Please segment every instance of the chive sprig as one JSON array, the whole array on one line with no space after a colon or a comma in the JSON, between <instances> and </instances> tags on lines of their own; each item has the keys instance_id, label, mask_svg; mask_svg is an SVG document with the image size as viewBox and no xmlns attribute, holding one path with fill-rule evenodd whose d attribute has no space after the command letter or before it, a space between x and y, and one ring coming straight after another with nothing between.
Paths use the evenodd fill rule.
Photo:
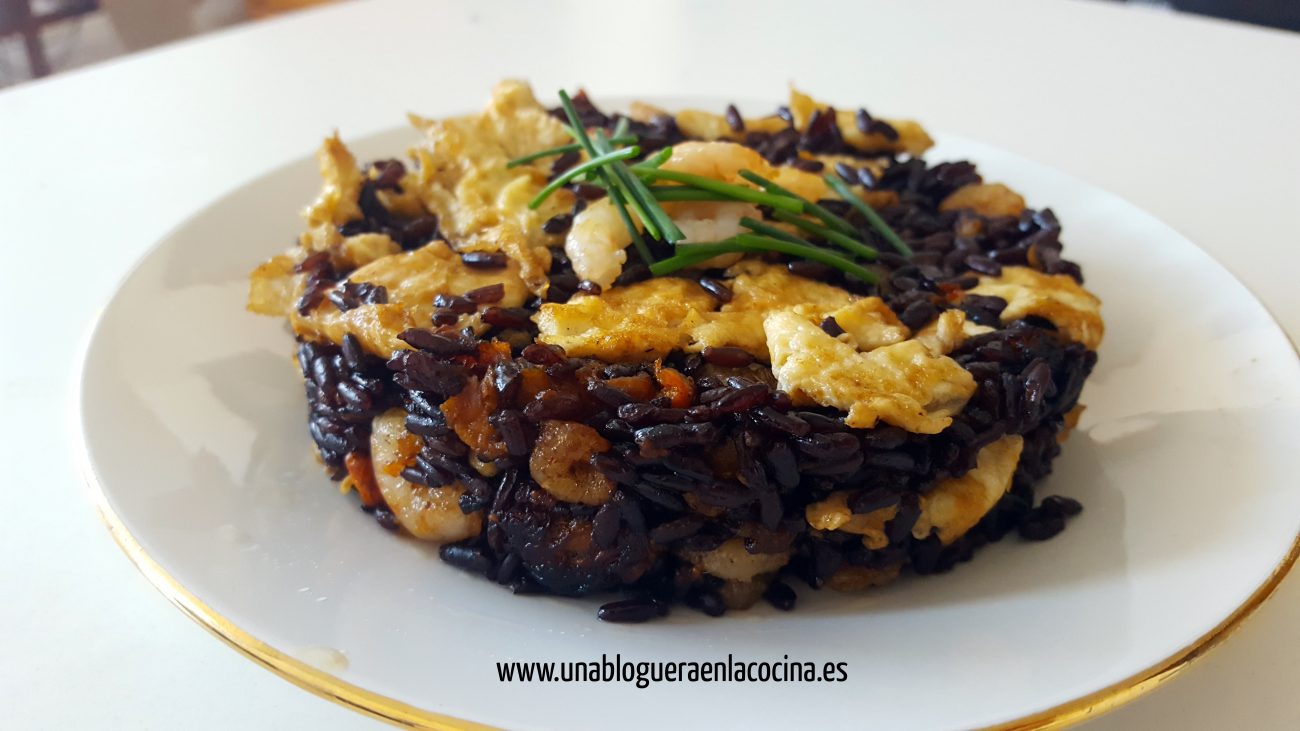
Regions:
<instances>
[{"instance_id":1,"label":"chive sprig","mask_svg":"<svg viewBox=\"0 0 1300 731\"><path fill-rule=\"evenodd\" d=\"M628 118L621 117L610 135L600 128L588 133L569 95L561 89L559 95L573 143L512 159L506 167L513 167L549 157L575 152L585 153L587 159L553 178L528 205L534 210L559 188L578 180L604 188L626 227L639 256L649 265L652 274L660 276L702 264L722 254L773 252L824 264L862 282L876 285L880 275L859 263L875 261L880 253L866 242L863 232L839 215L748 169L737 174L755 188L680 171L661 169L674 153L669 146L638 162L631 162L642 154L636 136L628 134ZM763 207L774 220L794 228L798 234L752 217L742 217L740 224L747 231L717 242L689 243L660 203L702 201L743 202ZM829 175L823 179L829 188L865 220L868 226L900 253L911 256L912 250L870 205L857 196L842 180ZM674 255L656 262L645 235L673 247Z\"/></svg>"}]
</instances>

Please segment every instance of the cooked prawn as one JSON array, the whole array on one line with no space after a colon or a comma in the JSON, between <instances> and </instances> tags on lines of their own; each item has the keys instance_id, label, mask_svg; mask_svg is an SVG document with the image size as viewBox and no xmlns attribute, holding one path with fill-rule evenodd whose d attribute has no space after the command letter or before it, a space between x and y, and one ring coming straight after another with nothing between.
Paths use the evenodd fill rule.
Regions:
<instances>
[{"instance_id":1,"label":"cooked prawn","mask_svg":"<svg viewBox=\"0 0 1300 731\"><path fill-rule=\"evenodd\" d=\"M576 216L565 242L565 250L578 277L595 282L607 289L618 276L627 260L627 248L631 242L631 236L622 218L607 198L589 206ZM756 217L760 215L757 207L746 203L726 202L687 202L665 204L665 210L686 237L686 243L718 241L745 231L739 222L743 216ZM728 266L738 255L727 255L728 259L716 258L708 263L713 266Z\"/></svg>"},{"instance_id":2,"label":"cooked prawn","mask_svg":"<svg viewBox=\"0 0 1300 731\"><path fill-rule=\"evenodd\" d=\"M575 274L581 279L592 281L603 287L609 287L619 275L627 259L626 249L632 240L631 235L624 223L622 218L609 199L605 198L590 205L576 216L566 237L564 248L572 264Z\"/></svg>"},{"instance_id":3,"label":"cooked prawn","mask_svg":"<svg viewBox=\"0 0 1300 731\"><path fill-rule=\"evenodd\" d=\"M414 438L405 428L405 413L400 409L390 409L374 419L372 424L371 451L377 485L384 500L402 528L417 538L438 543L456 542L477 535L482 527L482 512L465 514L460 510L459 499L465 489L458 483L436 488L414 484L400 476L400 470L408 457L409 445Z\"/></svg>"},{"instance_id":4,"label":"cooked prawn","mask_svg":"<svg viewBox=\"0 0 1300 731\"><path fill-rule=\"evenodd\" d=\"M678 244L681 253L688 251L685 247L695 244L717 242L747 231L740 223L741 217L760 218L761 214L756 205L740 202L688 202L665 204L664 208L686 238ZM704 268L725 268L742 258L743 253L732 253L713 257L698 265Z\"/></svg>"},{"instance_id":5,"label":"cooked prawn","mask_svg":"<svg viewBox=\"0 0 1300 731\"><path fill-rule=\"evenodd\" d=\"M752 148L728 141L687 141L674 146L672 156L663 164L662 169L693 174L733 184L754 187L739 174L743 170L749 170L807 199L816 200L830 196L826 184L818 175L788 166L774 167ZM565 250L578 276L607 288L615 281L627 260L626 249L632 241L623 219L608 198L591 205L576 216L565 241ZM665 210L685 236L685 244L717 241L745 232L739 221L743 217L759 218L758 207L744 202L680 202L663 204ZM733 254L714 258L704 264L710 266L727 266L741 256Z\"/></svg>"},{"instance_id":6,"label":"cooked prawn","mask_svg":"<svg viewBox=\"0 0 1300 731\"><path fill-rule=\"evenodd\" d=\"M745 232L744 227L739 223L742 217L759 218L761 214L756 205L740 202L690 202L664 204L665 210L685 236L683 243L694 243L715 242Z\"/></svg>"},{"instance_id":7,"label":"cooked prawn","mask_svg":"<svg viewBox=\"0 0 1300 731\"><path fill-rule=\"evenodd\" d=\"M613 492L614 484L608 477L591 465L590 458L594 455L608 451L611 445L594 428L578 422L555 420L542 421L539 435L529 461L530 474L541 487L560 500L588 505L600 505L607 501Z\"/></svg>"},{"instance_id":8,"label":"cooked prawn","mask_svg":"<svg viewBox=\"0 0 1300 731\"><path fill-rule=\"evenodd\" d=\"M750 553L745 547L744 539L737 537L728 540L716 548L709 551L682 551L683 557L697 568L711 575L724 580L749 581L761 575L777 571L789 561L790 551L778 553Z\"/></svg>"},{"instance_id":9,"label":"cooked prawn","mask_svg":"<svg viewBox=\"0 0 1300 731\"><path fill-rule=\"evenodd\" d=\"M748 185L739 175L739 171L748 169L766 177L773 168L756 150L733 142L721 141L706 142L688 141L674 145L671 157L663 164L661 169L688 173L723 181Z\"/></svg>"},{"instance_id":10,"label":"cooked prawn","mask_svg":"<svg viewBox=\"0 0 1300 731\"><path fill-rule=\"evenodd\" d=\"M672 156L661 168L699 175L739 185L752 186L738 174L742 170L748 170L775 182L794 193L810 200L817 200L828 196L828 187L819 175L788 166L773 166L754 149L734 142L719 141L709 142L688 141L674 146Z\"/></svg>"}]
</instances>

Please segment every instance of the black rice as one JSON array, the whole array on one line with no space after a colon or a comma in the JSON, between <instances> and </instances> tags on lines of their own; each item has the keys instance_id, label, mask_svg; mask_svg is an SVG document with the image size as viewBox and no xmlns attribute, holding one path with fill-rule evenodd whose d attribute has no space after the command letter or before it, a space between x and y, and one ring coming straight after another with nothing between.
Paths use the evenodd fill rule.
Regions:
<instances>
[{"instance_id":1,"label":"black rice","mask_svg":"<svg viewBox=\"0 0 1300 731\"><path fill-rule=\"evenodd\" d=\"M420 449L399 474L422 486L463 485L462 511L485 513L483 535L440 549L443 560L526 593L585 594L619 590L634 596L603 605L598 615L607 621L646 622L680 601L716 617L727 610L723 584L693 568L682 556L740 539L750 553L791 553L791 561L762 594L776 609L791 610L797 595L783 579L794 575L819 588L845 566L939 574L970 558L977 549L1014 531L1028 541L1054 537L1083 506L1055 495L1035 504L1033 486L1050 472L1064 424L1097 357L1038 318L1003 323L1006 300L961 292L1015 264L1082 279L1078 266L1062 257L1061 224L1047 208L1005 218L939 210L952 192L982 179L974 165L961 161L936 165L887 153L867 154L845 143L833 110L817 110L802 130L748 131L734 107L725 116L734 136L770 161L821 172L820 154L840 155L834 174L897 200L878 212L917 252L904 258L878 240L880 287L865 287L818 263L773 257L798 276L882 297L905 325L917 331L954 306L995 331L969 339L951 355L976 381L976 392L949 428L936 435L912 434L888 425L853 430L835 410L799 406L744 349L712 346L697 354L671 353L660 363L608 364L569 356L560 348L531 340L540 296L521 307L503 307L504 284L434 298L431 327L410 329L398 336L411 347L384 360L369 354L359 338L347 334L339 345L301 342L298 355L309 406L308 429L325 464L341 469L352 455L368 455L370 421L385 410L400 405ZM1010 433L1025 439L1012 488L972 531L949 545L917 531L921 496L941 481L973 469L979 450ZM611 485L610 499L597 506L558 501L533 479L528 462L540 429L555 420L584 423L608 442L608 449L573 467ZM438 236L436 216L400 217L385 209L385 191L398 191L407 170L394 160L376 163L358 202L364 217L340 226L340 234L385 233L406 249ZM353 281L322 251L297 265L304 282L297 310L306 316L327 300L341 311L388 301L385 288ZM894 509L885 527L888 547L869 551L857 535L809 530L806 506L840 490L848 492L848 507L857 514ZM483 390L490 441L471 440L442 408L471 385ZM565 302L577 294L598 295L602 287L579 278L562 249L554 248L546 301ZM671 116L626 123L647 152L685 139ZM555 237L566 233L585 204L606 194L597 187L575 184L575 210L548 218L542 231ZM584 124L611 131L622 117L603 112L581 93L573 98ZM465 252L463 264L480 271L503 270L510 262L502 252ZM857 131L897 141L894 127L858 109ZM671 399L658 384L662 366L678 370L690 387ZM867 221L840 200L821 203L872 237ZM723 281L706 275L698 284L723 305L736 295ZM624 286L650 277L644 264L629 262L614 284ZM383 505L371 509L381 526L396 527L397 517ZM487 329L453 331L477 314ZM570 168L578 155L554 159L552 173ZM820 327L834 337L845 329L828 317ZM488 479L470 463L491 465Z\"/></svg>"}]
</instances>

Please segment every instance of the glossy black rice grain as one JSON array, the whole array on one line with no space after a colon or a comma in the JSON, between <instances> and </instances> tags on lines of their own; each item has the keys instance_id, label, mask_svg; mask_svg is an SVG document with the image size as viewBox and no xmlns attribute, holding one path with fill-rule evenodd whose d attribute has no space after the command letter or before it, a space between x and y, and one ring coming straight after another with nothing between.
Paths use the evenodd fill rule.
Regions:
<instances>
[{"instance_id":1,"label":"glossy black rice grain","mask_svg":"<svg viewBox=\"0 0 1300 731\"><path fill-rule=\"evenodd\" d=\"M400 337L411 346L385 362L368 354L350 335L340 346L302 342L298 350L310 407L309 430L325 463L338 468L351 452L367 453L371 418L394 405L406 409L408 429L420 439L420 451L401 475L423 486L463 485L462 511L486 513L484 534L440 550L443 560L523 592L575 595L621 591L631 597L603 605L598 615L607 621L646 622L680 602L717 617L726 611L721 582L700 573L679 557L683 552L708 551L736 538L752 553L792 552L791 561L763 595L777 609L790 610L797 596L786 580L796 576L818 589L845 565L926 574L946 571L1010 532L1035 541L1056 535L1082 506L1055 496L1036 504L1032 486L1046 476L1060 450L1057 438L1097 355L1068 341L1043 320L1002 323L1004 299L956 294L1012 264L1082 278L1077 266L1061 257L1061 226L1049 209L1000 218L937 210L944 197L982 179L973 165L863 154L844 143L832 112L818 111L803 131L747 132L735 113L727 121L743 142L772 162L821 169L800 154L834 154L862 160L834 166L839 176L898 197L878 212L916 251L910 258L893 253L878 239L880 288L849 282L823 265L801 260L785 262L792 274L882 297L908 327L919 330L951 306L996 331L970 339L951 355L974 377L977 391L949 428L936 435L911 434L885 424L869 430L849 428L834 410L797 408L748 353L730 347L669 356L664 361L691 381L695 398L685 407L659 395L646 401L625 390L628 379L657 383L654 364L606 364L571 358L559 348L529 341L540 297L517 309L497 306L504 293L497 285L436 300L433 327L406 331ZM973 469L979 449L1008 434L1021 434L1025 445L1011 489L972 531L950 545L913 535L922 494L941 480ZM612 497L600 507L559 502L532 479L528 461L541 424L552 419L582 422L611 442L588 466L613 485ZM404 171L385 161L362 190L364 220L346 224L342 233L385 232L407 248L436 234L436 219L400 220L384 209L379 192L399 189ZM884 549L870 550L854 535L809 531L803 512L808 504L844 489L855 514L895 507ZM501 447L494 455L476 455L450 425L440 406L470 384L489 383L497 398L487 420ZM299 265L307 280L299 309L306 314L328 299L341 310L381 301L387 294L348 282L323 254ZM561 248L554 249L547 302L601 291L578 277ZM684 139L671 116L628 124L648 152ZM546 221L546 233L563 235L581 207L604 193L578 184L575 210ZM584 123L611 131L618 120L579 95L574 98ZM482 341L519 335L505 358L489 364L478 361ZM465 265L482 270L502 269L508 262L499 252L462 253ZM855 118L860 131L895 139L898 131L860 109ZM724 305L735 295L716 275L699 278L700 286ZM448 328L476 311L488 327L481 338ZM871 228L840 200L821 202L872 238ZM631 260L615 284L625 286L650 276L644 265ZM373 511L382 525L395 526L392 513L382 506ZM844 330L829 317L821 327L834 336ZM490 460L492 477L470 466ZM547 386L525 392L524 381Z\"/></svg>"}]
</instances>

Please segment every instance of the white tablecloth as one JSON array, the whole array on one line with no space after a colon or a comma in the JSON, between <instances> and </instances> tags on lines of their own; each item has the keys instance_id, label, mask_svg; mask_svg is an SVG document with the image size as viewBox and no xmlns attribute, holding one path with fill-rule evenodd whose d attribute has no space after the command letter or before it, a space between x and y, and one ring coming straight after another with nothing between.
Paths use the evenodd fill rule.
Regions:
<instances>
[{"instance_id":1,"label":"white tablecloth","mask_svg":"<svg viewBox=\"0 0 1300 731\"><path fill-rule=\"evenodd\" d=\"M1164 219L1214 255L1255 291L1295 338L1300 334L1300 79L1300 36L1096 2L795 2L483 3L410 1L347 4L222 33L0 93L0 477L0 714L7 728L362 728L375 723L299 690L229 650L176 611L131 566L99 523L72 459L75 436L70 392L86 327L128 266L171 227L225 190L307 151L333 128L355 137L399 123L407 109L437 115L478 105L492 82L503 76L529 76L540 91L582 84L598 95L699 94L778 99L791 79L824 98L852 102L1003 146L1117 192ZM1090 729L1300 728L1300 580L1292 579L1231 640L1152 695L1094 723ZM231 236L259 236L231 221Z\"/></svg>"}]
</instances>

